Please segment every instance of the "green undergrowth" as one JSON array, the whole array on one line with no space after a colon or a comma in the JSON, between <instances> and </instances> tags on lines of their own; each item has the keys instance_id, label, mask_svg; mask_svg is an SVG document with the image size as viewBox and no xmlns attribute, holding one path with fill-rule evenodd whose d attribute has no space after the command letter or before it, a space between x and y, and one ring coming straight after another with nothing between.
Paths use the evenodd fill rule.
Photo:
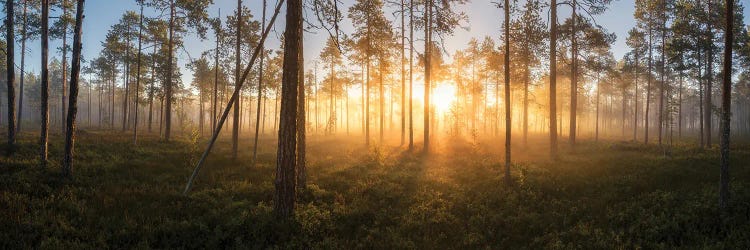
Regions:
<instances>
[{"instance_id":1,"label":"green undergrowth","mask_svg":"<svg viewBox=\"0 0 750 250\"><path fill-rule=\"evenodd\" d=\"M181 192L205 144L204 140L189 136L172 142L160 142L156 136L146 135L133 147L130 135L88 130L78 138L73 179L61 178L59 164L62 152L62 139L53 136L50 149L50 164L45 168L39 167L37 138L32 134L23 134L14 157L0 156L0 249L36 248L54 249L187 248L211 249L232 248L332 248L425 249L448 248L468 249L485 248L497 249L540 248L567 249L701 248L742 249L750 247L750 147L742 144L733 149L731 210L725 213L718 211L718 150L678 144L670 148L626 142L582 142L574 149L563 147L559 160L549 161L545 146L516 146L512 168L513 184L503 183L504 163L500 140L479 142L454 139L437 142L441 146L428 156L401 148L380 146L362 147L360 138L308 138L308 188L300 192L294 218L289 220L276 219L273 212L275 141L262 138L257 165L252 164L251 138L242 138L239 159L230 159L230 142L222 138L206 163L190 194L184 197Z\"/></svg>"}]
</instances>

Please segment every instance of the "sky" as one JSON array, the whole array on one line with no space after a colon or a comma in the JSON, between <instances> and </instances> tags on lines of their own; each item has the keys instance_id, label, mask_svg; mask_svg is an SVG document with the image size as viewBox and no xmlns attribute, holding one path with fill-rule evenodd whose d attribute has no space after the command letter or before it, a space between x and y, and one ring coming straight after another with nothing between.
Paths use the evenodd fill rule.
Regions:
<instances>
[{"instance_id":1,"label":"sky","mask_svg":"<svg viewBox=\"0 0 750 250\"><path fill-rule=\"evenodd\" d=\"M119 21L125 11L139 11L135 0L90 0L86 2L83 39L83 58L88 59L96 57L102 48L101 44L111 26ZM454 35L446 38L446 47L450 52L464 48L472 37L481 38L489 35L497 41L501 38L501 26L503 18L503 12L490 0L473 0L469 3L459 7L468 17L468 21L455 31ZM596 23L617 35L617 39L612 49L616 58L620 58L629 50L624 41L628 30L636 25L633 17L634 5L633 0L614 0L604 14L596 16ZM215 44L210 34L208 40L200 40L196 35L188 35L185 40L185 50L176 50L183 76L183 83L189 83L192 78L192 72L185 66L189 61L191 57L196 57L206 50L212 49ZM325 30L310 30L305 36L305 52L306 64L311 65L325 44L328 34ZM27 71L38 73L40 68L39 59L40 45L38 40L27 43ZM234 12L238 3L234 0L214 0L214 4L207 10L211 17L217 16L220 9L223 17ZM284 27L283 9L266 44L267 48L279 48L279 39ZM261 20L262 0L243 0L244 4L250 9L256 20ZM50 45L50 59L62 57L55 48L61 46L61 40L51 40ZM566 6L560 6L558 16L560 22L570 15L570 8ZM390 10L386 10L386 17L394 22L394 28L399 29L400 25L400 18L393 15ZM350 33L352 29L350 22L345 18L341 25L341 29L346 33ZM267 15L269 20L277 0L268 0ZM354 0L343 0L344 6L339 6L344 13L353 4ZM149 17L155 17L160 15L154 9L146 8L144 14ZM745 9L745 23L750 23L750 13ZM60 15L56 10L52 10L50 16ZM20 58L20 45L17 45L17 58ZM742 0L743 5L748 4Z\"/></svg>"}]
</instances>

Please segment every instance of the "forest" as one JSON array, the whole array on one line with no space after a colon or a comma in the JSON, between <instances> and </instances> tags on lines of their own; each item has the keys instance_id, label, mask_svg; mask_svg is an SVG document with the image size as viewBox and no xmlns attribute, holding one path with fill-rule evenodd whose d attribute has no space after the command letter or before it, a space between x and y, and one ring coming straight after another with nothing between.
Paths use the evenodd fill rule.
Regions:
<instances>
[{"instance_id":1,"label":"forest","mask_svg":"<svg viewBox=\"0 0 750 250\"><path fill-rule=\"evenodd\" d=\"M739 0L119 0L5 0L0 38L0 222L0 249L603 249L750 249L750 23L750 15Z\"/></svg>"}]
</instances>

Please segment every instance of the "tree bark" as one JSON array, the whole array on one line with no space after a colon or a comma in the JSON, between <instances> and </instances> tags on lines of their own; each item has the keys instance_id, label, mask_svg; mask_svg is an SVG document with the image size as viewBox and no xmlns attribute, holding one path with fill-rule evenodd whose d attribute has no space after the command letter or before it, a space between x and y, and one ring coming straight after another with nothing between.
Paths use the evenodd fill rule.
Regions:
<instances>
[{"instance_id":1,"label":"tree bark","mask_svg":"<svg viewBox=\"0 0 750 250\"><path fill-rule=\"evenodd\" d=\"M571 96L570 111L569 138L569 142L571 146L575 146L576 141L577 123L577 103L578 69L577 61L578 56L577 33L576 25L577 17L577 0L572 0L572 27L571 42L572 46L571 51Z\"/></svg>"},{"instance_id":2,"label":"tree bark","mask_svg":"<svg viewBox=\"0 0 750 250\"><path fill-rule=\"evenodd\" d=\"M41 135L40 142L41 146L40 151L40 160L43 167L47 167L48 153L48 141L49 119L49 83L48 60L48 46L49 48L48 32L49 0L42 0L42 10L41 44L42 48L41 57L41 101Z\"/></svg>"},{"instance_id":3,"label":"tree bark","mask_svg":"<svg viewBox=\"0 0 750 250\"><path fill-rule=\"evenodd\" d=\"M431 72L431 53L430 49L431 43L431 28L432 20L431 16L432 12L432 0L425 1L425 11L425 49L424 56L425 60L424 89L424 153L429 153L430 123L430 112Z\"/></svg>"},{"instance_id":4,"label":"tree bark","mask_svg":"<svg viewBox=\"0 0 750 250\"><path fill-rule=\"evenodd\" d=\"M19 90L19 97L17 119L16 133L20 133L23 122L23 108L24 94L25 72L25 61L27 33L27 20L28 16L27 14L28 4L28 0L24 0L23 19L22 28L21 51L21 56Z\"/></svg>"},{"instance_id":5,"label":"tree bark","mask_svg":"<svg viewBox=\"0 0 750 250\"><path fill-rule=\"evenodd\" d=\"M219 65L219 45L220 41L221 13L220 8L219 10L218 27L216 31L215 63L214 66L215 67L214 78L213 94L211 124L211 128L212 134L216 130L217 116L218 92ZM261 62L263 60L261 56Z\"/></svg>"},{"instance_id":6,"label":"tree bark","mask_svg":"<svg viewBox=\"0 0 750 250\"><path fill-rule=\"evenodd\" d=\"M139 95L141 75L142 39L143 23L143 4L141 1L140 6L139 24L138 43L137 62L136 77L136 81L134 103L134 111L133 140L133 144L137 144L138 132L138 116L139 114L138 109ZM200 109L201 117L200 128L203 129L203 121L202 116L203 112L202 105L202 91L201 94L201 111Z\"/></svg>"},{"instance_id":7,"label":"tree bark","mask_svg":"<svg viewBox=\"0 0 750 250\"><path fill-rule=\"evenodd\" d=\"M264 65L265 51L264 44L259 44L260 48L260 57L259 68L258 83L257 88L258 94L256 116L255 131L253 153L253 157L252 164L254 167L257 163L257 154L259 135L261 120L261 102L263 98L263 83ZM265 27L266 19L266 14L267 0L263 0L262 27ZM217 62L218 65L218 59Z\"/></svg>"},{"instance_id":8,"label":"tree bark","mask_svg":"<svg viewBox=\"0 0 750 250\"><path fill-rule=\"evenodd\" d=\"M298 44L299 48L298 57L298 91L297 114L297 126L296 130L297 142L297 153L296 157L297 171L297 182L298 188L303 189L307 188L306 155L306 131L305 92L304 63L304 42L303 44L304 31L301 25L300 26Z\"/></svg>"},{"instance_id":9,"label":"tree bark","mask_svg":"<svg viewBox=\"0 0 750 250\"><path fill-rule=\"evenodd\" d=\"M413 150L414 143L413 142L414 135L413 116L413 59L414 47L413 43L414 37L414 17L413 13L414 9L414 0L409 0L410 4L409 12L410 12L409 19L410 17L410 34L409 59L409 151Z\"/></svg>"},{"instance_id":10,"label":"tree bark","mask_svg":"<svg viewBox=\"0 0 750 250\"><path fill-rule=\"evenodd\" d=\"M72 177L73 160L76 126L76 118L78 110L78 102L79 82L81 65L80 61L82 45L82 29L84 5L85 0L78 0L77 4L75 30L73 48L71 75L70 85L69 106L67 117L65 148L65 154L63 164L63 176Z\"/></svg>"},{"instance_id":11,"label":"tree bark","mask_svg":"<svg viewBox=\"0 0 750 250\"><path fill-rule=\"evenodd\" d=\"M61 132L64 132L66 129L66 120L65 116L66 110L66 90L67 68L67 32L68 28L66 20L63 20L62 55L62 80L61 84L62 88L61 92ZM67 0L62 0L62 16L65 16L67 13Z\"/></svg>"},{"instance_id":12,"label":"tree bark","mask_svg":"<svg viewBox=\"0 0 750 250\"><path fill-rule=\"evenodd\" d=\"M165 84L165 102L166 102L164 110L165 114L164 115L164 141L169 142L171 133L171 129L172 105L173 71L174 51L173 53L174 45L174 40L173 40L175 25L175 5L174 0L170 0L170 14L168 32L168 46L167 75Z\"/></svg>"},{"instance_id":13,"label":"tree bark","mask_svg":"<svg viewBox=\"0 0 750 250\"><path fill-rule=\"evenodd\" d=\"M400 50L401 58L401 112L401 140L400 144L402 147L405 143L406 124L405 109L405 97L406 93L405 76L405 18L405 5L404 0L401 0L401 46ZM347 125L349 121L347 120ZM347 126L348 131L348 125Z\"/></svg>"},{"instance_id":14,"label":"tree bark","mask_svg":"<svg viewBox=\"0 0 750 250\"><path fill-rule=\"evenodd\" d=\"M296 197L295 168L296 155L297 105L299 78L299 60L302 19L302 0L288 0L287 7L284 54L282 81L282 94L280 118L278 136L277 166L276 171L275 184L276 190L274 198L274 210L277 215L282 218L288 218L293 216Z\"/></svg>"},{"instance_id":15,"label":"tree bark","mask_svg":"<svg viewBox=\"0 0 750 250\"><path fill-rule=\"evenodd\" d=\"M633 128L633 141L637 143L637 139L638 121L640 120L638 116L638 97L639 95L638 90L639 68L639 61L640 59L638 55L637 49L636 49L634 54L635 66L634 86L635 86L634 101L634 105Z\"/></svg>"},{"instance_id":16,"label":"tree bark","mask_svg":"<svg viewBox=\"0 0 750 250\"><path fill-rule=\"evenodd\" d=\"M242 27L242 0L237 0L237 23L235 51L235 80L236 78L235 88L239 88L241 86L240 81L241 62L240 58L241 48L241 43L242 35L241 37ZM236 101L238 102L234 102L233 115L232 140L232 159L236 160L238 155L239 128L240 114L240 101Z\"/></svg>"},{"instance_id":17,"label":"tree bark","mask_svg":"<svg viewBox=\"0 0 750 250\"><path fill-rule=\"evenodd\" d=\"M550 29L550 86L549 119L550 148L551 158L557 158L557 127L556 96L557 64L556 60L557 24L557 0L551 0L550 9L551 14Z\"/></svg>"},{"instance_id":18,"label":"tree bark","mask_svg":"<svg viewBox=\"0 0 750 250\"><path fill-rule=\"evenodd\" d=\"M646 98L646 107L644 115L645 115L645 121L644 128L645 132L644 139L644 143L648 145L649 139L649 115L651 95L652 69L653 71L652 64L652 29L649 23L648 30L648 34L649 38L648 43L648 64Z\"/></svg>"},{"instance_id":19,"label":"tree bark","mask_svg":"<svg viewBox=\"0 0 750 250\"><path fill-rule=\"evenodd\" d=\"M505 84L504 88L505 96L505 120L506 124L505 131L505 174L504 179L507 186L511 184L510 168L511 164L511 130L512 128L511 123L510 90L510 38L510 9L509 0L505 0L504 7L505 11L504 30L505 45L504 48L505 52L504 59L504 78Z\"/></svg>"},{"instance_id":20,"label":"tree bark","mask_svg":"<svg viewBox=\"0 0 750 250\"><path fill-rule=\"evenodd\" d=\"M125 35L126 43L125 49L124 68L124 73L123 77L124 83L123 109L122 132L127 131L129 125L128 120L129 122L129 109L130 85L129 86L130 75L130 24L128 23L127 31Z\"/></svg>"},{"instance_id":21,"label":"tree bark","mask_svg":"<svg viewBox=\"0 0 750 250\"><path fill-rule=\"evenodd\" d=\"M15 151L16 135L16 129L15 98L15 64L14 57L15 53L14 48L15 41L14 28L14 1L6 0L6 11L7 11L5 23L6 29L6 52L7 80L6 85L7 83L8 121L8 155L12 155Z\"/></svg>"},{"instance_id":22,"label":"tree bark","mask_svg":"<svg viewBox=\"0 0 750 250\"><path fill-rule=\"evenodd\" d=\"M707 24L707 29L706 33L708 37L706 42L710 44L707 48L706 70L707 69L705 91L705 105L704 109L705 113L704 117L706 142L706 146L710 148L712 145L712 122L713 106L712 101L713 67L713 48L712 50L714 36L713 35L713 29L711 23L712 2L709 0L708 3L708 10L707 17L709 20Z\"/></svg>"},{"instance_id":23,"label":"tree bark","mask_svg":"<svg viewBox=\"0 0 750 250\"><path fill-rule=\"evenodd\" d=\"M150 133L152 132L153 104L155 86L154 86L156 79L155 74L156 76L156 60L152 58L152 73L149 92L149 104L148 125L148 132ZM153 55L155 56L157 52L156 48L157 48L156 44L153 45L154 50Z\"/></svg>"},{"instance_id":24,"label":"tree bark","mask_svg":"<svg viewBox=\"0 0 750 250\"><path fill-rule=\"evenodd\" d=\"M720 150L721 154L720 171L720 194L719 207L725 212L729 206L729 201L730 195L729 186L730 174L729 176L730 140L731 102L732 58L734 23L734 0L725 0L726 8L726 20L724 60L723 68L722 97L721 122L721 135Z\"/></svg>"}]
</instances>

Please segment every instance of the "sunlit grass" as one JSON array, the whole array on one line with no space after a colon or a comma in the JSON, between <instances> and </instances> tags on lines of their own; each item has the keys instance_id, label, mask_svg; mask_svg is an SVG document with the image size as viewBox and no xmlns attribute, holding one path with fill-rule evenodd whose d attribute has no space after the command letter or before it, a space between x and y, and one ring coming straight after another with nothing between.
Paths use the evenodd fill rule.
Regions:
<instances>
[{"instance_id":1,"label":"sunlit grass","mask_svg":"<svg viewBox=\"0 0 750 250\"><path fill-rule=\"evenodd\" d=\"M742 163L750 160L750 153L745 146L738 146L733 152L732 213L718 218L717 197L717 149L704 150L684 145L675 146L670 157L658 146L616 141L592 142L583 140L574 150L562 144L563 156L557 161L549 161L544 135L532 136L528 146L514 145L513 187L503 185L502 149L501 138L462 139L445 137L431 154L411 153L404 148L389 146L363 147L360 137L308 137L309 188L298 194L298 204L294 221L281 223L272 215L275 142L272 138L262 138L258 166L251 166L250 138L241 138L239 160L231 160L229 138L221 138L188 197L180 194L204 141L192 142L184 137L170 143L160 142L156 136L146 135L138 146L131 146L129 135L93 131L81 134L73 180L61 179L58 164L43 170L36 165L36 139L29 133L22 137L19 154L15 158L0 157L0 248L268 248L606 248L687 248L698 247L741 248L748 245L750 194L747 189L750 172ZM52 163L60 160L61 138L52 137Z\"/></svg>"}]
</instances>

